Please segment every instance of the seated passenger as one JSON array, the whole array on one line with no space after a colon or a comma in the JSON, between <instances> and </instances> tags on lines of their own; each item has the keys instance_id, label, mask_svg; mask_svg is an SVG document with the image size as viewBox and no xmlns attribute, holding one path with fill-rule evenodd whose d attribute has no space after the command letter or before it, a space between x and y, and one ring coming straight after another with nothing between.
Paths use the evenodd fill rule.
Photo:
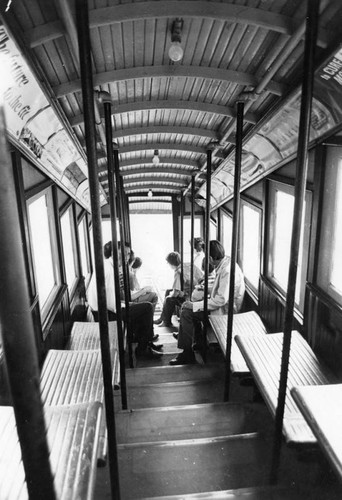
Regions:
<instances>
[{"instance_id":1,"label":"seated passenger","mask_svg":"<svg viewBox=\"0 0 342 500\"><path fill-rule=\"evenodd\" d=\"M161 326L172 327L172 316L174 313L176 306L180 306L190 295L190 263L184 263L183 268L183 291L181 291L181 263L180 254L177 252L172 252L167 255L166 260L174 271L174 280L172 288L173 289L167 290L160 318L153 322ZM194 267L193 279L194 285L197 284L198 280L202 278L203 274L195 265Z\"/></svg>"},{"instance_id":2,"label":"seated passenger","mask_svg":"<svg viewBox=\"0 0 342 500\"><path fill-rule=\"evenodd\" d=\"M194 302L198 301L203 300L204 296L204 283L205 277L203 276L198 282L195 286L191 296L191 301ZM208 292L210 295L215 279L215 268L212 262L212 260L209 256L209 264L208 287ZM205 272L205 259L203 259L202 264L202 271Z\"/></svg>"},{"instance_id":3,"label":"seated passenger","mask_svg":"<svg viewBox=\"0 0 342 500\"><path fill-rule=\"evenodd\" d=\"M153 328L153 308L152 304L148 302L135 303L129 302L129 318L126 317L126 311L124 307L122 309L122 316L124 320L128 320L129 326L134 335L134 339L138 344L136 351L136 356L159 357L164 354L160 351L163 346L153 344L153 339L154 335ZM104 245L104 269L108 316L108 320L116 320L116 305L114 281L114 268L112 256L112 242L110 241ZM96 277L94 272L87 292L88 298L88 303L92 311L95 321L98 321L98 309L97 294ZM120 284L122 287L123 281L122 266L120 266ZM121 257L119 251L119 261L121 264Z\"/></svg>"},{"instance_id":4,"label":"seated passenger","mask_svg":"<svg viewBox=\"0 0 342 500\"><path fill-rule=\"evenodd\" d=\"M152 291L152 287L149 286L141 287L139 281L137 277L137 271L142 267L142 261L139 257L135 257L133 261L129 265L129 281L131 293L131 298L132 302L136 303L145 302L150 302L153 307L154 312L156 305L158 301L158 297L156 293Z\"/></svg>"},{"instance_id":5,"label":"seated passenger","mask_svg":"<svg viewBox=\"0 0 342 500\"><path fill-rule=\"evenodd\" d=\"M202 322L204 319L203 308L204 310L204 299L196 302L185 302L182 307L178 336L178 348L184 350L177 357L170 361L171 365L191 364L196 362L193 347L194 342L199 343L203 342L202 333ZM208 302L208 310L212 314L227 314L228 309L230 266L230 257L225 256L224 248L219 241L211 240L209 247L209 253L216 271L216 275ZM245 289L244 278L240 267L236 264L235 279L234 302L234 313L239 312L242 305Z\"/></svg>"}]
</instances>

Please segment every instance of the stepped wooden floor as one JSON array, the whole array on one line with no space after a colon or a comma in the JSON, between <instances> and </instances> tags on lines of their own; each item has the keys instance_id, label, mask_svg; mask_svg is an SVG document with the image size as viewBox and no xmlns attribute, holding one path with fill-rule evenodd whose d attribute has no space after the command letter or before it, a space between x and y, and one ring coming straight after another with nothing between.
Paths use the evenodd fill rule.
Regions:
<instances>
[{"instance_id":1,"label":"stepped wooden floor","mask_svg":"<svg viewBox=\"0 0 342 500\"><path fill-rule=\"evenodd\" d=\"M279 487L273 488L267 487L274 424L263 402L253 402L255 394L253 387L242 387L233 379L231 387L231 402L223 404L224 376L224 361L220 351L210 348L206 365L168 366L168 360L178 352L172 329L156 327L155 331L160 334L159 342L164 344L165 354L161 361L137 359L137 367L126 371L128 399L128 410L122 410L120 395L115 393L116 420L121 496L122 500L151 498L178 499L182 498L219 499L277 500L298 499L336 500L342 497L342 490L320 453L311 460L300 460L296 452L283 447ZM94 499L99 500L111 498L107 466L97 470L97 481Z\"/></svg>"}]
</instances>

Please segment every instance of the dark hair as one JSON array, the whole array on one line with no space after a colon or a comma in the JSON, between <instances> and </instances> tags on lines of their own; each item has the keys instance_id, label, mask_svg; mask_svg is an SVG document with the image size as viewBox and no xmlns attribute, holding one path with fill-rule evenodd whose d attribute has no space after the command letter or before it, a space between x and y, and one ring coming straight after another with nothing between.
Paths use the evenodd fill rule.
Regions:
<instances>
[{"instance_id":1,"label":"dark hair","mask_svg":"<svg viewBox=\"0 0 342 500\"><path fill-rule=\"evenodd\" d=\"M219 260L223 259L224 255L225 257L225 252L224 248L220 242L216 240L211 240L209 243L209 254L212 259L216 261Z\"/></svg>"},{"instance_id":2,"label":"dark hair","mask_svg":"<svg viewBox=\"0 0 342 500\"><path fill-rule=\"evenodd\" d=\"M140 257L136 257L133 262L132 265L132 269L137 269L141 267L142 265L142 259Z\"/></svg>"},{"instance_id":3,"label":"dark hair","mask_svg":"<svg viewBox=\"0 0 342 500\"><path fill-rule=\"evenodd\" d=\"M112 241L110 241L106 243L103 248L103 251L105 259L107 259L111 257L112 253Z\"/></svg>"},{"instance_id":4,"label":"dark hair","mask_svg":"<svg viewBox=\"0 0 342 500\"><path fill-rule=\"evenodd\" d=\"M131 248L130 252L129 261L128 259L128 264L132 264L132 268L133 266L133 264L135 260L135 255L133 250Z\"/></svg>"},{"instance_id":5,"label":"dark hair","mask_svg":"<svg viewBox=\"0 0 342 500\"><path fill-rule=\"evenodd\" d=\"M177 267L181 263L180 254L177 252L171 252L166 256L166 260L169 264Z\"/></svg>"},{"instance_id":6,"label":"dark hair","mask_svg":"<svg viewBox=\"0 0 342 500\"><path fill-rule=\"evenodd\" d=\"M212 262L212 259L209 255L209 274L210 274L214 271L215 267ZM206 262L205 257L202 262L202 270L205 271Z\"/></svg>"},{"instance_id":7,"label":"dark hair","mask_svg":"<svg viewBox=\"0 0 342 500\"><path fill-rule=\"evenodd\" d=\"M195 237L193 242L193 246L196 251L199 251L204 250L204 245L205 247L204 241L202 237Z\"/></svg>"}]
</instances>

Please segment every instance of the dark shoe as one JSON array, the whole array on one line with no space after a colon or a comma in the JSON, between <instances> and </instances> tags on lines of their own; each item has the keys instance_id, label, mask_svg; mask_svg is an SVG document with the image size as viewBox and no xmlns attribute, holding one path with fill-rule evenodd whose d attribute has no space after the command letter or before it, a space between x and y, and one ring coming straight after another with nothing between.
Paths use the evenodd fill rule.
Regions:
<instances>
[{"instance_id":1,"label":"dark shoe","mask_svg":"<svg viewBox=\"0 0 342 500\"><path fill-rule=\"evenodd\" d=\"M163 322L162 318L158 318L158 319L153 321L153 324L159 325Z\"/></svg>"},{"instance_id":2,"label":"dark shoe","mask_svg":"<svg viewBox=\"0 0 342 500\"><path fill-rule=\"evenodd\" d=\"M150 346L153 350L157 351L161 351L163 347L163 344L155 344L151 342L150 344L149 342L149 348Z\"/></svg>"},{"instance_id":3,"label":"dark shoe","mask_svg":"<svg viewBox=\"0 0 342 500\"><path fill-rule=\"evenodd\" d=\"M146 349L142 350L138 348L137 348L135 352L137 357L143 357L153 359L159 358L164 355L162 354L164 353L155 350L150 346L149 345Z\"/></svg>"},{"instance_id":4,"label":"dark shoe","mask_svg":"<svg viewBox=\"0 0 342 500\"><path fill-rule=\"evenodd\" d=\"M177 365L196 364L196 360L194 355L192 351L186 352L184 351L181 353L175 358L170 361L169 360L169 364L173 366Z\"/></svg>"},{"instance_id":5,"label":"dark shoe","mask_svg":"<svg viewBox=\"0 0 342 500\"><path fill-rule=\"evenodd\" d=\"M177 340L178 340L178 333L173 333L173 337Z\"/></svg>"},{"instance_id":6,"label":"dark shoe","mask_svg":"<svg viewBox=\"0 0 342 500\"><path fill-rule=\"evenodd\" d=\"M155 334L153 337L152 341L154 342L158 340L159 336L159 334Z\"/></svg>"}]
</instances>

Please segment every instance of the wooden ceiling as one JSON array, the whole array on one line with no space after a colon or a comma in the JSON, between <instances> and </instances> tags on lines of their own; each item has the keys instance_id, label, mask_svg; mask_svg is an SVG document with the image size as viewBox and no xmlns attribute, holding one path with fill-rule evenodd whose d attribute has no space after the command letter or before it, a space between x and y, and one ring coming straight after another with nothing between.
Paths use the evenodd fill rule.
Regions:
<instances>
[{"instance_id":1,"label":"wooden ceiling","mask_svg":"<svg viewBox=\"0 0 342 500\"><path fill-rule=\"evenodd\" d=\"M244 132L250 134L262 118L280 103L298 84L301 78L306 4L303 0L170 1L88 0L92 54L94 91L105 91L111 94L113 135L119 149L120 167L127 193L133 196L146 196L149 189L168 195L186 191L194 174L198 190L205 180L197 172L206 168L206 149L213 141L221 146L214 149L213 168L217 171L234 148L236 101L242 92L249 91L253 97L246 105ZM78 148L85 148L85 141L77 34L77 13L73 0L13 0L6 5L2 2L2 19L26 57L28 63L37 76L46 94ZM342 2L338 0L322 0L317 52L318 58L336 44L342 20ZM94 92L96 115L99 179L106 193L108 189L106 168L104 122L102 106ZM168 53L171 42L172 25L177 18L182 19L181 46L185 52L180 62L171 62ZM159 165L151 162L156 149L159 156Z\"/></svg>"}]
</instances>

